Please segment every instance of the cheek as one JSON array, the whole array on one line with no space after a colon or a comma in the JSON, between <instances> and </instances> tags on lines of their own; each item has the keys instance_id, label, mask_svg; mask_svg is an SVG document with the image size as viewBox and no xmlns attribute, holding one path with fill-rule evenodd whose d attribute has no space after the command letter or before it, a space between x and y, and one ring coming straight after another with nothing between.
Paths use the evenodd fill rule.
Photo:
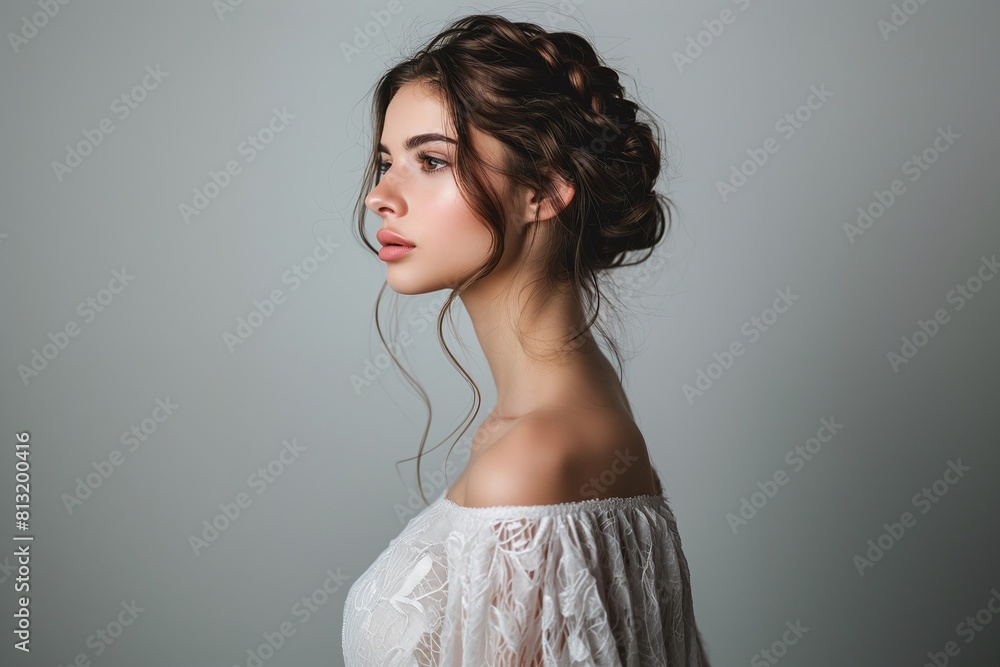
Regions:
<instances>
[{"instance_id":1,"label":"cheek","mask_svg":"<svg viewBox=\"0 0 1000 667\"><path fill-rule=\"evenodd\" d=\"M459 258L465 263L476 263L485 260L492 246L492 237L487 225L478 218L476 214L462 197L456 186L435 195L426 210L430 218L429 223L434 227L433 236L435 240L435 255L439 248L445 256Z\"/></svg>"},{"instance_id":2,"label":"cheek","mask_svg":"<svg viewBox=\"0 0 1000 667\"><path fill-rule=\"evenodd\" d=\"M468 211L455 211L455 216L442 224L435 236L435 245L431 259L432 264L440 268L449 275L455 277L473 272L484 264L489 258L492 248L492 241L489 231Z\"/></svg>"}]
</instances>

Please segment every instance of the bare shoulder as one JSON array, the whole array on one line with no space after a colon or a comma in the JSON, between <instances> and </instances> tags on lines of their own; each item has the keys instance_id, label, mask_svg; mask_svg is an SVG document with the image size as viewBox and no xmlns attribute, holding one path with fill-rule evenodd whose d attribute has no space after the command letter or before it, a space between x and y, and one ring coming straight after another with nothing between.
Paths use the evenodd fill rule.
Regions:
<instances>
[{"instance_id":1,"label":"bare shoulder","mask_svg":"<svg viewBox=\"0 0 1000 667\"><path fill-rule=\"evenodd\" d=\"M549 410L533 413L522 418L468 470L463 505L470 507L553 504L609 497L658 493L646 448L640 432L630 419L623 421L609 417L584 419L570 411Z\"/></svg>"}]
</instances>

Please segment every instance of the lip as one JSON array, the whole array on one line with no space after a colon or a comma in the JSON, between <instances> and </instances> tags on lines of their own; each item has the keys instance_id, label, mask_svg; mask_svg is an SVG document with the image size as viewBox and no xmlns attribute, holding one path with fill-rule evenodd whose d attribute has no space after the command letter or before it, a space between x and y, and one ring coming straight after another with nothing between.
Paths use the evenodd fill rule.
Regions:
<instances>
[{"instance_id":1,"label":"lip","mask_svg":"<svg viewBox=\"0 0 1000 667\"><path fill-rule=\"evenodd\" d=\"M377 240L384 246L397 245L402 246L406 246L411 248L416 246L414 244L397 233L389 229L380 229L376 234Z\"/></svg>"},{"instance_id":2,"label":"lip","mask_svg":"<svg viewBox=\"0 0 1000 667\"><path fill-rule=\"evenodd\" d=\"M392 245L385 245L379 250L378 257L384 261L390 261L398 259L410 253L416 246Z\"/></svg>"},{"instance_id":3,"label":"lip","mask_svg":"<svg viewBox=\"0 0 1000 667\"><path fill-rule=\"evenodd\" d=\"M379 258L384 261L391 261L402 257L410 252L415 246L414 244L392 230L383 228L376 233L376 238L383 245L378 254Z\"/></svg>"}]
</instances>

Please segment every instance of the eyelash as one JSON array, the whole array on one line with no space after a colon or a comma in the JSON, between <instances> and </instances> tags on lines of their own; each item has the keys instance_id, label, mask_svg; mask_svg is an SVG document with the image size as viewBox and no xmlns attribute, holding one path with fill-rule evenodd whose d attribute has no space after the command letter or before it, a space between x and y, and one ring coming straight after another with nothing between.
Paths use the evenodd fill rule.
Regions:
<instances>
[{"instance_id":1,"label":"eyelash","mask_svg":"<svg viewBox=\"0 0 1000 667\"><path fill-rule=\"evenodd\" d=\"M441 164L441 168L431 169L425 169L421 166L421 171L428 174L444 171L448 164L446 161L441 159L430 156L426 153L420 152L417 156L419 162L423 162L427 160L432 160ZM378 161L378 170L379 176L383 176L385 172L391 165L391 163L381 160Z\"/></svg>"}]
</instances>

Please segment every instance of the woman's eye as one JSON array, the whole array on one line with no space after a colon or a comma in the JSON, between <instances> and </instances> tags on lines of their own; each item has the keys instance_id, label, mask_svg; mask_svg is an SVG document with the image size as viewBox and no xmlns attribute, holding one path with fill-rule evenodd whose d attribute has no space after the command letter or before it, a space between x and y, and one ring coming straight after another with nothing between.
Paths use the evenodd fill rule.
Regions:
<instances>
[{"instance_id":1,"label":"woman's eye","mask_svg":"<svg viewBox=\"0 0 1000 667\"><path fill-rule=\"evenodd\" d=\"M441 166L435 168L423 169L421 170L427 173L441 171L448 166L447 162L441 159L429 156L421 153L418 157L423 164L427 164L429 162L436 163Z\"/></svg>"},{"instance_id":2,"label":"woman's eye","mask_svg":"<svg viewBox=\"0 0 1000 667\"><path fill-rule=\"evenodd\" d=\"M431 173L441 171L448 166L448 162L439 158L432 157L428 155L420 154L418 160L422 166L420 170L426 173ZM393 165L389 161L379 160L377 164L378 166L378 174L383 177L387 170Z\"/></svg>"}]
</instances>

